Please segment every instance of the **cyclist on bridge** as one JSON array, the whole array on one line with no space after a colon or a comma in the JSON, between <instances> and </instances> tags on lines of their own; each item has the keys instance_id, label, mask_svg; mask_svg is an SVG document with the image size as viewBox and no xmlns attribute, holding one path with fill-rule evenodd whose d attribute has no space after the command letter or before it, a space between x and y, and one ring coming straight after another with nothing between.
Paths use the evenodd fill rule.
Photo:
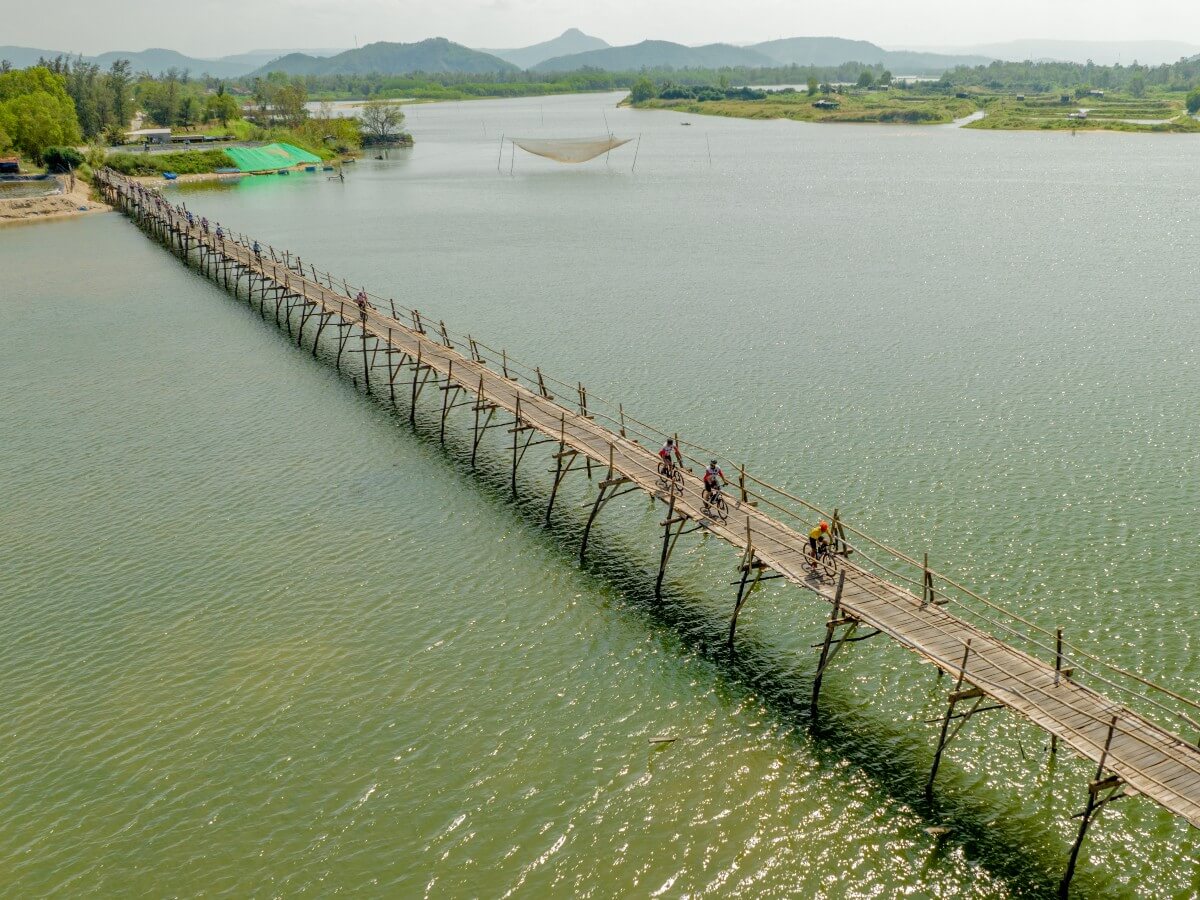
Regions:
<instances>
[{"instance_id":1,"label":"cyclist on bridge","mask_svg":"<svg viewBox=\"0 0 1200 900\"><path fill-rule=\"evenodd\" d=\"M682 457L679 449L672 438L668 438L658 454L666 474L670 476L676 464L682 464Z\"/></svg>"},{"instance_id":2,"label":"cyclist on bridge","mask_svg":"<svg viewBox=\"0 0 1200 900\"><path fill-rule=\"evenodd\" d=\"M367 319L368 299L365 290L360 290L355 301L359 309L363 323L365 323Z\"/></svg>"},{"instance_id":3,"label":"cyclist on bridge","mask_svg":"<svg viewBox=\"0 0 1200 900\"><path fill-rule=\"evenodd\" d=\"M716 459L712 459L703 476L704 490L704 500L709 500L720 492L721 483L728 484L723 472L720 468Z\"/></svg>"},{"instance_id":4,"label":"cyclist on bridge","mask_svg":"<svg viewBox=\"0 0 1200 900\"><path fill-rule=\"evenodd\" d=\"M829 526L826 521L821 520L818 525L809 532L809 543L815 558L820 558L824 553L828 551L830 538L829 535Z\"/></svg>"}]
</instances>

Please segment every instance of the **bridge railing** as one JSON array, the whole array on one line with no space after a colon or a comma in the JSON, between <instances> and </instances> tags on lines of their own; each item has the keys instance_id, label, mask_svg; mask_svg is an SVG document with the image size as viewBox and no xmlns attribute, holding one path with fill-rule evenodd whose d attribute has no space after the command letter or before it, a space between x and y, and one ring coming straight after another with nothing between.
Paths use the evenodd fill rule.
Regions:
<instances>
[{"instance_id":1,"label":"bridge railing","mask_svg":"<svg viewBox=\"0 0 1200 900\"><path fill-rule=\"evenodd\" d=\"M424 318L418 310L362 289L371 305L380 312L474 358L478 362L540 394L553 396L561 403L572 405L619 435L652 448L670 438L676 440L684 459L703 469L714 458L726 464L736 476L740 500L771 511L803 533L822 520L832 523L838 547L856 566L910 590L916 602L952 606L955 612L984 630L1022 646L1029 654L1055 660L1057 667L1072 671L1070 677L1091 679L1200 732L1200 725L1192 715L1200 713L1200 703L1139 674L1111 663L1042 626L963 585L957 579L929 567L927 562L877 539L842 518L839 510L829 511L750 472L729 453L713 449L640 420L626 411L623 405L590 392L580 382L570 383L467 334L452 331L442 322ZM263 244L263 257L285 265L322 286L353 299L358 292L347 281ZM227 238L250 248L254 239L226 228ZM210 233L216 232L216 222L210 224Z\"/></svg>"}]
</instances>

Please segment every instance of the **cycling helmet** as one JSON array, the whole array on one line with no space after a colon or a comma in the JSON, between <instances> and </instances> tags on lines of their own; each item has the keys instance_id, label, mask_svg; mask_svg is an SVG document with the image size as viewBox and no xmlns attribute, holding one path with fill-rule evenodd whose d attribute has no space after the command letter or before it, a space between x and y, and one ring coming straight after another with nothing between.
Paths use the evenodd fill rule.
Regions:
<instances>
[{"instance_id":1,"label":"cycling helmet","mask_svg":"<svg viewBox=\"0 0 1200 900\"><path fill-rule=\"evenodd\" d=\"M710 465L714 467L718 466L718 462L716 459L712 459L711 461L710 459Z\"/></svg>"},{"instance_id":2,"label":"cycling helmet","mask_svg":"<svg viewBox=\"0 0 1200 900\"><path fill-rule=\"evenodd\" d=\"M828 531L829 527L828 523L824 521L820 521L819 526L821 531Z\"/></svg>"}]
</instances>

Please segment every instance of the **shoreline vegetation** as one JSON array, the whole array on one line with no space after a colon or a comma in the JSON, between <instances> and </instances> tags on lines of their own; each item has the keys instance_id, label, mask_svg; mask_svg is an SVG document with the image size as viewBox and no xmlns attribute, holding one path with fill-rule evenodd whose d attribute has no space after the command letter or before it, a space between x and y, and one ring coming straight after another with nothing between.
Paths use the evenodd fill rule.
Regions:
<instances>
[{"instance_id":1,"label":"shoreline vegetation","mask_svg":"<svg viewBox=\"0 0 1200 900\"><path fill-rule=\"evenodd\" d=\"M809 85L807 89L788 88L751 92L732 90L692 89L674 85L636 87L621 104L635 108L752 119L781 119L817 123L863 123L924 125L949 124L968 119L961 127L979 130L1046 130L1181 134L1200 133L1200 124L1182 94L1161 92L1139 96L1087 88L1073 92L1007 93L977 89L947 93L928 85Z\"/></svg>"}]
</instances>

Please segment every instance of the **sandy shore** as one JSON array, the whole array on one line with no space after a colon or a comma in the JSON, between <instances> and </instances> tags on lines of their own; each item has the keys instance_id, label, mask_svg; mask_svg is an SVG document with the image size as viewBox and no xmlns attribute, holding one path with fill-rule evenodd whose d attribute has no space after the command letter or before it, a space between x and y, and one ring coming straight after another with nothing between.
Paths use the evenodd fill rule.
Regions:
<instances>
[{"instance_id":1,"label":"sandy shore","mask_svg":"<svg viewBox=\"0 0 1200 900\"><path fill-rule=\"evenodd\" d=\"M90 199L90 185L78 179L73 192L40 197L1 199L0 203L0 225L51 220L78 216L112 209L107 205Z\"/></svg>"}]
</instances>

